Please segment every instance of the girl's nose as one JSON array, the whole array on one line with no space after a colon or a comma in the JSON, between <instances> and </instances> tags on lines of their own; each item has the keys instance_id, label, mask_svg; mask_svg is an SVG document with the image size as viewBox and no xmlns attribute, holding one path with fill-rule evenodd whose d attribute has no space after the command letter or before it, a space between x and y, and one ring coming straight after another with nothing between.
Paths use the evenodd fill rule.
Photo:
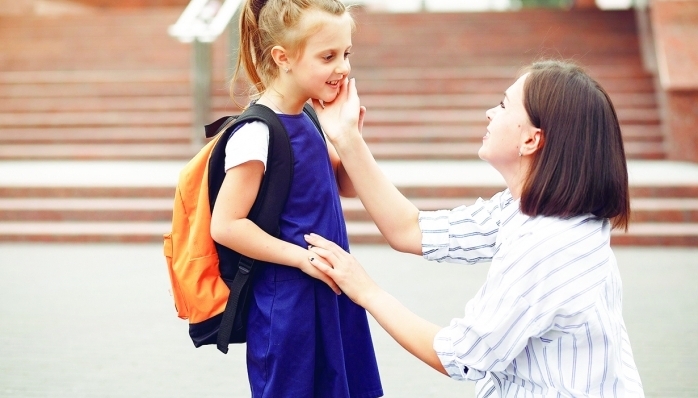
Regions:
<instances>
[{"instance_id":1,"label":"girl's nose","mask_svg":"<svg viewBox=\"0 0 698 398\"><path fill-rule=\"evenodd\" d=\"M349 59L344 59L338 66L335 72L338 74L347 75L348 75L351 70L351 65L350 67Z\"/></svg>"}]
</instances>

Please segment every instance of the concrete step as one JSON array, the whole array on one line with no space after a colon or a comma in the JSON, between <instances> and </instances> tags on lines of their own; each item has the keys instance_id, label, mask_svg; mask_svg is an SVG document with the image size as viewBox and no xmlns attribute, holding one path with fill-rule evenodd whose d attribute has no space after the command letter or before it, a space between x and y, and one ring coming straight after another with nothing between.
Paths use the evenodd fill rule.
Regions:
<instances>
[{"instance_id":1,"label":"concrete step","mask_svg":"<svg viewBox=\"0 0 698 398\"><path fill-rule=\"evenodd\" d=\"M366 142L473 142L480 142L486 129L486 123L467 125L443 125L436 127L432 125L426 126L374 125L366 124L363 129L362 136ZM626 142L653 142L661 144L664 139L659 125L651 125L635 124L622 126L622 133ZM2 141L2 133L0 129L0 141Z\"/></svg>"},{"instance_id":2,"label":"concrete step","mask_svg":"<svg viewBox=\"0 0 698 398\"><path fill-rule=\"evenodd\" d=\"M5 145L70 144L157 144L187 144L191 143L193 133L190 126L184 127L179 126L127 127L61 127L44 127L0 128L0 144ZM201 128L201 134L205 131Z\"/></svg>"},{"instance_id":3,"label":"concrete step","mask_svg":"<svg viewBox=\"0 0 698 398\"><path fill-rule=\"evenodd\" d=\"M698 223L698 198L632 198L631 202L632 216L632 224L653 222L664 223L672 222L679 223ZM475 202L477 198L452 198L435 197L431 198L409 198L412 203L421 210L451 209L463 205L468 205ZM372 220L358 198L342 198L342 206L346 220L353 222L358 221L363 222Z\"/></svg>"},{"instance_id":4,"label":"concrete step","mask_svg":"<svg viewBox=\"0 0 698 398\"><path fill-rule=\"evenodd\" d=\"M698 246L698 223L675 224L673 223L632 223L628 232L617 230L613 230L610 243L614 246L671 246L694 247ZM387 244L387 242L373 223L369 222L347 222L347 230L352 244Z\"/></svg>"},{"instance_id":5,"label":"concrete step","mask_svg":"<svg viewBox=\"0 0 698 398\"><path fill-rule=\"evenodd\" d=\"M189 80L185 80L173 82L156 80L150 81L137 81L96 82L74 82L70 81L54 83L10 83L0 84L0 98L46 98L99 97L179 97L191 95L191 86ZM425 78L407 79L357 78L357 87L362 95L392 94L409 95L426 95L489 94L500 93L515 80L515 73L501 78ZM635 76L598 79L610 96L621 95L654 93L653 80L647 76ZM229 96L229 89L226 83L212 84L212 92L216 95Z\"/></svg>"},{"instance_id":6,"label":"concrete step","mask_svg":"<svg viewBox=\"0 0 698 398\"><path fill-rule=\"evenodd\" d=\"M191 126L193 118L191 111L173 111L139 110L135 111L70 112L29 112L25 113L15 112L0 112L0 128L57 127L73 126L77 127L86 126L173 126L182 125ZM418 110L406 109L372 109L365 121L365 125L421 125L432 126L436 124L455 124L486 123L485 110L443 109L422 109ZM617 111L620 124L653 124L657 125L660 121L658 109L621 109ZM238 109L229 111L229 114L238 113ZM215 116L210 119L215 121Z\"/></svg>"},{"instance_id":7,"label":"concrete step","mask_svg":"<svg viewBox=\"0 0 698 398\"><path fill-rule=\"evenodd\" d=\"M103 144L64 143L48 144L4 144L0 146L0 160L62 160L66 159L79 160L170 160L190 159L197 150L185 141L174 142L149 143L153 140L142 142ZM408 160L455 160L478 159L478 152L482 142L367 142L375 159ZM665 155L662 145L657 142L625 142L626 156L631 159L663 159Z\"/></svg>"},{"instance_id":8,"label":"concrete step","mask_svg":"<svg viewBox=\"0 0 698 398\"><path fill-rule=\"evenodd\" d=\"M189 159L198 151L188 143L135 143L133 144L9 144L0 146L0 160L62 160L66 159L79 160L156 160Z\"/></svg>"},{"instance_id":9,"label":"concrete step","mask_svg":"<svg viewBox=\"0 0 698 398\"><path fill-rule=\"evenodd\" d=\"M399 108L406 109L474 109L483 110L498 104L503 95L498 92L477 94L391 94L364 94L361 90L362 81L357 79L357 83L362 104L368 108L389 109ZM612 98L615 107L619 109L655 108L657 104L656 96L652 93L635 93L631 94L615 93ZM510 82L515 75L510 74Z\"/></svg>"},{"instance_id":10,"label":"concrete step","mask_svg":"<svg viewBox=\"0 0 698 398\"><path fill-rule=\"evenodd\" d=\"M16 203L26 200L36 200L45 199L49 201L53 198L66 199L84 199L101 201L106 198L113 199L127 199L127 201L154 200L161 206L168 201L171 202L174 195L174 180L172 184L148 186L106 186L77 184L73 186L24 186L0 185L0 201L12 199ZM452 207L462 203L463 198L490 197L502 189L502 184L475 184L460 184L420 185L400 184L396 185L402 194L422 203L426 203L425 207L437 208ZM681 211L693 211L691 199L698 198L698 185L685 185L665 186L653 184L647 185L630 185L631 199L636 202L633 206L646 212L650 211L654 203L660 203L663 207L677 208ZM156 208L153 204L146 208ZM350 204L350 210L356 205ZM662 211L662 207L654 210ZM440 203L432 206L431 203ZM26 206L20 204L14 206Z\"/></svg>"},{"instance_id":11,"label":"concrete step","mask_svg":"<svg viewBox=\"0 0 698 398\"><path fill-rule=\"evenodd\" d=\"M171 222L7 222L1 222L0 227L0 241L19 242L101 242L140 243L161 242L163 234L170 231Z\"/></svg>"},{"instance_id":12,"label":"concrete step","mask_svg":"<svg viewBox=\"0 0 698 398\"><path fill-rule=\"evenodd\" d=\"M169 227L176 177L184 162L0 162L0 241L117 242L158 242ZM629 233L614 232L613 240L614 245L696 245L698 240L698 170L694 164L670 162L630 161L629 166L633 215ZM483 162L395 162L383 161L378 164L398 188L421 209L452 208L465 203L472 203L477 196L486 198L502 189L503 183L497 173ZM383 243L382 238L357 199L343 199L343 206L348 223L352 243Z\"/></svg>"},{"instance_id":13,"label":"concrete step","mask_svg":"<svg viewBox=\"0 0 698 398\"><path fill-rule=\"evenodd\" d=\"M25 197L21 198L0 198L0 222L165 222L171 220L172 213L173 197L156 198L139 197L113 198L48 198ZM698 198L632 198L631 203L633 224L653 222L698 223ZM451 198L434 197L430 198L409 198L421 210L449 209L474 203L477 198ZM346 220L352 222L372 221L358 198L342 198L342 206Z\"/></svg>"},{"instance_id":14,"label":"concrete step","mask_svg":"<svg viewBox=\"0 0 698 398\"><path fill-rule=\"evenodd\" d=\"M1 222L0 227L0 241L13 242L110 242L162 242L162 235L170 231L170 222L67 222ZM628 233L617 230L613 232L611 243L617 246L679 246L694 247L698 245L698 223L632 223ZM347 222L347 229L351 244L385 244L386 242L373 222Z\"/></svg>"},{"instance_id":15,"label":"concrete step","mask_svg":"<svg viewBox=\"0 0 698 398\"><path fill-rule=\"evenodd\" d=\"M172 216L173 198L30 198L0 198L0 221L5 222L116 222L120 221L137 222L161 222L170 221Z\"/></svg>"}]
</instances>

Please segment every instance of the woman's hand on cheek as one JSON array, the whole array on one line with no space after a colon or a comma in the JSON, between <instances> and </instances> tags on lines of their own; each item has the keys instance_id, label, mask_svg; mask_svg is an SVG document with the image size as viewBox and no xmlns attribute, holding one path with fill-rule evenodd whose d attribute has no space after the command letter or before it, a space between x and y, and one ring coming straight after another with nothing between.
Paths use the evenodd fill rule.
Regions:
<instances>
[{"instance_id":1,"label":"woman's hand on cheek","mask_svg":"<svg viewBox=\"0 0 698 398\"><path fill-rule=\"evenodd\" d=\"M313 99L313 106L317 114L324 132L332 142L336 144L348 135L357 132L361 132L363 121L363 117L366 111L365 107L361 107L354 79L345 79L341 86L338 94L334 101L322 103L318 99Z\"/></svg>"},{"instance_id":2,"label":"woman's hand on cheek","mask_svg":"<svg viewBox=\"0 0 698 398\"><path fill-rule=\"evenodd\" d=\"M309 259L311 264L334 280L340 288L348 297L361 306L365 307L374 295L381 291L377 284L371 279L363 268L353 256L334 243L327 240L315 234L305 235L306 240L310 245L309 250L317 255Z\"/></svg>"}]
</instances>

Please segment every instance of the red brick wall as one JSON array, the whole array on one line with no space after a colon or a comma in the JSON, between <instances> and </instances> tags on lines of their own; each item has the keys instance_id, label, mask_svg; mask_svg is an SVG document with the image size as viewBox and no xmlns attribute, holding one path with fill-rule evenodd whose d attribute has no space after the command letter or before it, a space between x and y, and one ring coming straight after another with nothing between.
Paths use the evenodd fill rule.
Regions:
<instances>
[{"instance_id":1,"label":"red brick wall","mask_svg":"<svg viewBox=\"0 0 698 398\"><path fill-rule=\"evenodd\" d=\"M667 156L671 159L698 162L698 72L698 5L697 1L673 0L654 0L651 4L652 28L654 32L658 71L661 88L666 99L664 112L665 116L665 133L667 141Z\"/></svg>"}]
</instances>

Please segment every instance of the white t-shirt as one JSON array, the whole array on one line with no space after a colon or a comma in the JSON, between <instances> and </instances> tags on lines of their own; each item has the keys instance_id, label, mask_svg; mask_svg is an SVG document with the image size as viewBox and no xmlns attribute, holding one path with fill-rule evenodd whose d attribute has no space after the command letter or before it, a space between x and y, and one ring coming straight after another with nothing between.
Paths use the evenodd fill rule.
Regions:
<instances>
[{"instance_id":1,"label":"white t-shirt","mask_svg":"<svg viewBox=\"0 0 698 398\"><path fill-rule=\"evenodd\" d=\"M267 125L260 121L253 121L243 125L231 136L226 145L225 153L226 153L224 165L226 173L230 169L246 162L254 160L260 160L264 165L265 171L268 152L269 138L269 129Z\"/></svg>"}]
</instances>

